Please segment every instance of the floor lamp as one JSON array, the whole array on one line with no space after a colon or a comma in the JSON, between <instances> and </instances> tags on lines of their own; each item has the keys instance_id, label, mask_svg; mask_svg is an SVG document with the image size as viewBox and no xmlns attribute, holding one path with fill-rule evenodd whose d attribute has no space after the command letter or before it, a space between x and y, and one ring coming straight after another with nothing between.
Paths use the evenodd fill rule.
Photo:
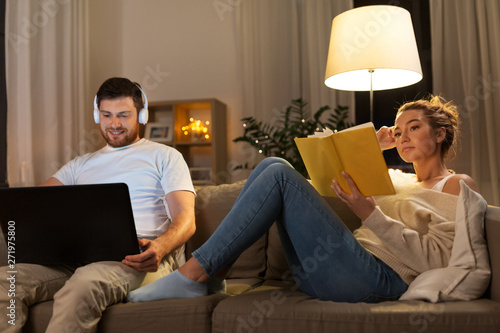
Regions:
<instances>
[{"instance_id":1,"label":"floor lamp","mask_svg":"<svg viewBox=\"0 0 500 333\"><path fill-rule=\"evenodd\" d=\"M378 5L355 8L340 14L333 19L325 79L325 85L333 89L353 91L370 91L370 121L373 121L373 91L391 89L410 85L419 82L423 77L410 14L407 10L397 6Z\"/></svg>"}]
</instances>

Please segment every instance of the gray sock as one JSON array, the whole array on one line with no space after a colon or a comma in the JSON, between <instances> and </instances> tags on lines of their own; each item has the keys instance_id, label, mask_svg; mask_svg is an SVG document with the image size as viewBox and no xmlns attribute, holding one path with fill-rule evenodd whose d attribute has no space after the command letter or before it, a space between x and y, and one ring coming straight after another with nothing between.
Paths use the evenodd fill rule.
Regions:
<instances>
[{"instance_id":1,"label":"gray sock","mask_svg":"<svg viewBox=\"0 0 500 333\"><path fill-rule=\"evenodd\" d=\"M132 291L127 295L127 300L131 302L136 302L153 301L166 299L183 298L189 298L203 296L207 295L207 286L208 285L191 280L183 275L176 269L174 272L159 279L147 285Z\"/></svg>"}]
</instances>

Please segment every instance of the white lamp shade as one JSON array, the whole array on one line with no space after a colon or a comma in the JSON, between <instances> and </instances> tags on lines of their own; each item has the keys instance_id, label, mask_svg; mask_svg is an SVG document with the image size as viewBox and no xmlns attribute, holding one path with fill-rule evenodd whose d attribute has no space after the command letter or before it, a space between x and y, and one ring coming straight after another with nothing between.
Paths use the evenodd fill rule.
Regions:
<instances>
[{"instance_id":1,"label":"white lamp shade","mask_svg":"<svg viewBox=\"0 0 500 333\"><path fill-rule=\"evenodd\" d=\"M369 91L372 83L372 90L383 90L406 86L416 83L422 79L422 72L410 14L407 10L396 6L377 5L356 8L345 12L337 16L333 19L325 79L325 83L328 87L341 90L360 91ZM370 71L373 71L370 79Z\"/></svg>"}]
</instances>

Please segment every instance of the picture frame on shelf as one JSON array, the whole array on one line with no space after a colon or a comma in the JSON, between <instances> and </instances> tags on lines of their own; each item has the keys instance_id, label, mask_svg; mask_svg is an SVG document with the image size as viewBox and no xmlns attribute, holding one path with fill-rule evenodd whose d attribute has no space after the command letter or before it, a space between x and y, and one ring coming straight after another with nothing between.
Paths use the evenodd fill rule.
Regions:
<instances>
[{"instance_id":1,"label":"picture frame on shelf","mask_svg":"<svg viewBox=\"0 0 500 333\"><path fill-rule=\"evenodd\" d=\"M164 143L168 143L173 141L173 136L174 132L173 123L169 122L155 122L146 124L144 137L149 140Z\"/></svg>"},{"instance_id":2,"label":"picture frame on shelf","mask_svg":"<svg viewBox=\"0 0 500 333\"><path fill-rule=\"evenodd\" d=\"M204 184L210 184L212 181L212 172L211 168L207 167L191 167L189 168L193 184L197 185Z\"/></svg>"}]
</instances>

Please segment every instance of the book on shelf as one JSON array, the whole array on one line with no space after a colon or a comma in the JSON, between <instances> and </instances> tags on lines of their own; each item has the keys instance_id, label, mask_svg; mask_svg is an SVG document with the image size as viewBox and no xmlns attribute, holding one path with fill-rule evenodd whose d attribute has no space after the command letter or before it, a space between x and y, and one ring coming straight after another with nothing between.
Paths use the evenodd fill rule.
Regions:
<instances>
[{"instance_id":1,"label":"book on shelf","mask_svg":"<svg viewBox=\"0 0 500 333\"><path fill-rule=\"evenodd\" d=\"M346 193L352 193L342 173L343 170L350 175L363 195L368 196L386 195L396 193L390 177L387 166L378 141L373 123L370 122L336 132L326 129L304 138L294 138L297 146L313 185L321 195L331 197L335 196L332 186L332 179L337 180L339 184Z\"/></svg>"}]
</instances>

